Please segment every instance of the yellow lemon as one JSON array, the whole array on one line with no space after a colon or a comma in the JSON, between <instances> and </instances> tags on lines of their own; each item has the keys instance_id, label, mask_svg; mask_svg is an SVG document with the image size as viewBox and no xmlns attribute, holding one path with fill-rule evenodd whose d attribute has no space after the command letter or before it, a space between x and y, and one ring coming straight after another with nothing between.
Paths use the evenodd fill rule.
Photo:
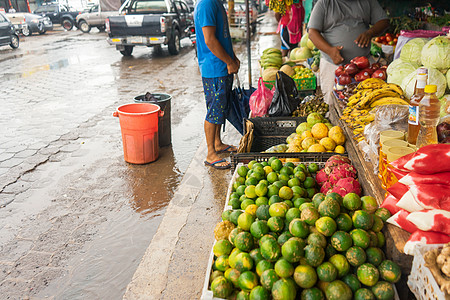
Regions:
<instances>
[{"instance_id":1,"label":"yellow lemon","mask_svg":"<svg viewBox=\"0 0 450 300\"><path fill-rule=\"evenodd\" d=\"M315 144L311 145L308 149L308 152L326 152L326 151L325 147L319 144Z\"/></svg>"},{"instance_id":2,"label":"yellow lemon","mask_svg":"<svg viewBox=\"0 0 450 300\"><path fill-rule=\"evenodd\" d=\"M317 123L312 127L311 132L311 133L315 139L320 139L324 138L328 136L328 128L325 124L321 123Z\"/></svg>"},{"instance_id":3,"label":"yellow lemon","mask_svg":"<svg viewBox=\"0 0 450 300\"><path fill-rule=\"evenodd\" d=\"M306 137L302 142L302 147L303 149L307 149L312 145L317 143L317 141L312 137Z\"/></svg>"},{"instance_id":4,"label":"yellow lemon","mask_svg":"<svg viewBox=\"0 0 450 300\"><path fill-rule=\"evenodd\" d=\"M256 211L258 207L256 204L251 204L246 207L245 212L251 215L256 216Z\"/></svg>"},{"instance_id":5,"label":"yellow lemon","mask_svg":"<svg viewBox=\"0 0 450 300\"><path fill-rule=\"evenodd\" d=\"M344 144L346 139L344 133L342 132L335 132L337 133L329 134L329 137L335 141L337 145L342 145Z\"/></svg>"},{"instance_id":6,"label":"yellow lemon","mask_svg":"<svg viewBox=\"0 0 450 300\"><path fill-rule=\"evenodd\" d=\"M332 139L328 137L323 137L319 142L320 144L326 148L326 150L334 150L334 149L336 146L336 144L333 139Z\"/></svg>"},{"instance_id":7,"label":"yellow lemon","mask_svg":"<svg viewBox=\"0 0 450 300\"><path fill-rule=\"evenodd\" d=\"M298 135L293 139L292 143L296 145L297 146L301 147L301 144L304 139L299 135Z\"/></svg>"},{"instance_id":8,"label":"yellow lemon","mask_svg":"<svg viewBox=\"0 0 450 300\"><path fill-rule=\"evenodd\" d=\"M334 152L341 154L345 153L345 148L343 146L339 145L334 149Z\"/></svg>"},{"instance_id":9,"label":"yellow lemon","mask_svg":"<svg viewBox=\"0 0 450 300\"><path fill-rule=\"evenodd\" d=\"M313 137L312 133L310 132L312 131L307 130L303 132L301 136L303 139L310 137Z\"/></svg>"},{"instance_id":10,"label":"yellow lemon","mask_svg":"<svg viewBox=\"0 0 450 300\"><path fill-rule=\"evenodd\" d=\"M344 134L343 133L343 132L342 128L338 126L335 126L330 129L329 130L329 136L333 134L340 133Z\"/></svg>"}]
</instances>

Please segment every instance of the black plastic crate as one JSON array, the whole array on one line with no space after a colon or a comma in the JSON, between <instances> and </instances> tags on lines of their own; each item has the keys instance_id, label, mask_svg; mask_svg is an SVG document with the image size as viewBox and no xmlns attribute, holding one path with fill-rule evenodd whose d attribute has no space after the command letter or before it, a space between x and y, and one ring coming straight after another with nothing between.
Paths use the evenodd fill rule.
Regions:
<instances>
[{"instance_id":1,"label":"black plastic crate","mask_svg":"<svg viewBox=\"0 0 450 300\"><path fill-rule=\"evenodd\" d=\"M290 158L299 159L300 162L309 162L307 163L316 162L325 162L332 156L338 153L325 152L321 153L317 152L309 152L287 153L267 153L251 152L249 153L232 153L230 156L233 171L239 163L248 164L250 161L255 160L259 162L268 161L271 157L284 158ZM347 154L338 154L343 156L347 156Z\"/></svg>"},{"instance_id":2,"label":"black plastic crate","mask_svg":"<svg viewBox=\"0 0 450 300\"><path fill-rule=\"evenodd\" d=\"M286 137L295 132L297 126L303 122L306 122L306 117L258 117L247 119L254 124L254 137L272 137L270 136ZM245 119L243 123L245 124ZM244 129L245 132L245 125Z\"/></svg>"}]
</instances>

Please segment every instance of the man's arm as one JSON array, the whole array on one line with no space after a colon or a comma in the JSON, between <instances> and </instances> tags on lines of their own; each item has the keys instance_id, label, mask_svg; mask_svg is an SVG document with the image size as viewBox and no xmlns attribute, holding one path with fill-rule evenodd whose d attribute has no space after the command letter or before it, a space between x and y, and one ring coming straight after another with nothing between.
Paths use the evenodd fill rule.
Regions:
<instances>
[{"instance_id":1,"label":"man's arm","mask_svg":"<svg viewBox=\"0 0 450 300\"><path fill-rule=\"evenodd\" d=\"M218 58L227 64L228 73L233 74L238 72L240 66L240 62L236 57L232 58L225 50L218 40L215 35L216 27L214 26L206 26L201 28L204 36L205 42L210 51Z\"/></svg>"},{"instance_id":2,"label":"man's arm","mask_svg":"<svg viewBox=\"0 0 450 300\"><path fill-rule=\"evenodd\" d=\"M389 20L387 19L382 19L374 24L372 27L365 32L359 35L355 42L359 47L368 47L372 38L372 37L381 35L389 26Z\"/></svg>"},{"instance_id":3,"label":"man's arm","mask_svg":"<svg viewBox=\"0 0 450 300\"><path fill-rule=\"evenodd\" d=\"M323 37L319 31L313 28L309 28L308 33L309 31L309 38L318 49L328 54L333 61L334 64L339 64L343 62L344 60L340 53L340 50L343 49L343 46L331 46Z\"/></svg>"}]
</instances>

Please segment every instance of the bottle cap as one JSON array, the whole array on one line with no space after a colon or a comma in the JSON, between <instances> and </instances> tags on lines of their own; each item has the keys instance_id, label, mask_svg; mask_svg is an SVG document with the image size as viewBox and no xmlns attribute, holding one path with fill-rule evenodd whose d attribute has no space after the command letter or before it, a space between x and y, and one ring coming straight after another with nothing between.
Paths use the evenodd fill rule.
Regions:
<instances>
[{"instance_id":1,"label":"bottle cap","mask_svg":"<svg viewBox=\"0 0 450 300\"><path fill-rule=\"evenodd\" d=\"M426 85L424 91L426 93L435 93L437 90L437 86L435 85Z\"/></svg>"},{"instance_id":2,"label":"bottle cap","mask_svg":"<svg viewBox=\"0 0 450 300\"><path fill-rule=\"evenodd\" d=\"M418 74L417 76L417 80L422 81L427 81L428 77L428 75L426 74Z\"/></svg>"},{"instance_id":3,"label":"bottle cap","mask_svg":"<svg viewBox=\"0 0 450 300\"><path fill-rule=\"evenodd\" d=\"M421 67L417 69L417 75L424 74L428 74L428 69L424 67Z\"/></svg>"}]
</instances>

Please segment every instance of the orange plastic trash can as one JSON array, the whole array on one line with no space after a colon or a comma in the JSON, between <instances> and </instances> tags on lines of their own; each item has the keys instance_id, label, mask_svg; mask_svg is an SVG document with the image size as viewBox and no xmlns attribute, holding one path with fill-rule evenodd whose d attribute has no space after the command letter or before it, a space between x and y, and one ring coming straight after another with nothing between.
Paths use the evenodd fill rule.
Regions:
<instances>
[{"instance_id":1,"label":"orange plastic trash can","mask_svg":"<svg viewBox=\"0 0 450 300\"><path fill-rule=\"evenodd\" d=\"M112 115L119 118L121 129L125 161L134 164L144 164L156 161L159 155L158 128L159 117L162 117L164 113L161 111L159 106L155 104L143 103L133 103L120 106L117 109Z\"/></svg>"}]
</instances>

